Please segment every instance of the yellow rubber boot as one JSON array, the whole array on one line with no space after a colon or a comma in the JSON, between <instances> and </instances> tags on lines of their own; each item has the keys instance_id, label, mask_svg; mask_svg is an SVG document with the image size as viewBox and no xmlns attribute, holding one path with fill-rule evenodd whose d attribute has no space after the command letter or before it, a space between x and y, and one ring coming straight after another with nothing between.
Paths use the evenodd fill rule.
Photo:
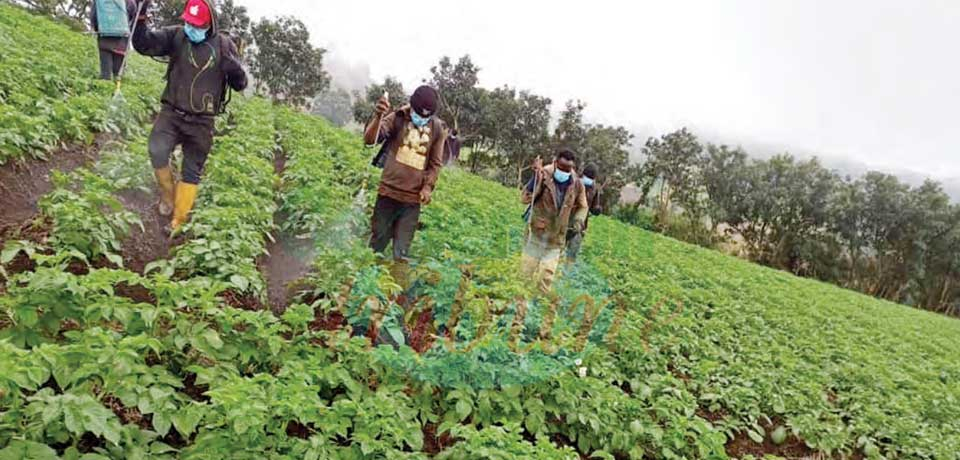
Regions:
<instances>
[{"instance_id":1,"label":"yellow rubber boot","mask_svg":"<svg viewBox=\"0 0 960 460\"><path fill-rule=\"evenodd\" d=\"M169 216L173 213L175 194L175 183L173 173L170 167L155 169L155 175L160 194L159 209L159 213L163 216Z\"/></svg>"},{"instance_id":2,"label":"yellow rubber boot","mask_svg":"<svg viewBox=\"0 0 960 460\"><path fill-rule=\"evenodd\" d=\"M198 185L179 182L176 187L175 202L172 221L170 226L171 230L175 231L186 222L189 213L192 209L198 192Z\"/></svg>"}]
</instances>

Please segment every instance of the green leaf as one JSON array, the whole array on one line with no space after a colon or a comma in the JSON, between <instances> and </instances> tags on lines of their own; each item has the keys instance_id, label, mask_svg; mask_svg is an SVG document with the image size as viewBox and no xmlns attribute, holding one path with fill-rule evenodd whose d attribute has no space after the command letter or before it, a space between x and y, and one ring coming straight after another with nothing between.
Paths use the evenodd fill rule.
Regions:
<instances>
[{"instance_id":1,"label":"green leaf","mask_svg":"<svg viewBox=\"0 0 960 460\"><path fill-rule=\"evenodd\" d=\"M779 426L771 433L771 438L775 445L780 445L785 441L787 437L787 432L785 426Z\"/></svg>"},{"instance_id":2,"label":"green leaf","mask_svg":"<svg viewBox=\"0 0 960 460\"><path fill-rule=\"evenodd\" d=\"M39 319L37 311L35 307L31 306L26 306L28 307L17 309L18 317L21 324L25 327L32 327L36 325Z\"/></svg>"},{"instance_id":3,"label":"green leaf","mask_svg":"<svg viewBox=\"0 0 960 460\"><path fill-rule=\"evenodd\" d=\"M9 247L5 248L0 254L0 264L7 264L11 262L22 249L19 245L8 245Z\"/></svg>"},{"instance_id":4,"label":"green leaf","mask_svg":"<svg viewBox=\"0 0 960 460\"><path fill-rule=\"evenodd\" d=\"M30 441L13 440L7 447L0 451L0 460L59 460L56 451L46 445Z\"/></svg>"},{"instance_id":5,"label":"green leaf","mask_svg":"<svg viewBox=\"0 0 960 460\"><path fill-rule=\"evenodd\" d=\"M108 261L109 261L118 267L123 268L123 260L121 256L116 254L110 253L105 255L107 256L106 257Z\"/></svg>"},{"instance_id":6,"label":"green leaf","mask_svg":"<svg viewBox=\"0 0 960 460\"><path fill-rule=\"evenodd\" d=\"M230 277L230 281L238 290L242 291L246 291L249 286L249 280L245 277L241 275L235 274Z\"/></svg>"},{"instance_id":7,"label":"green leaf","mask_svg":"<svg viewBox=\"0 0 960 460\"><path fill-rule=\"evenodd\" d=\"M110 457L105 456L99 454L89 453L80 457L79 460L111 460Z\"/></svg>"},{"instance_id":8,"label":"green leaf","mask_svg":"<svg viewBox=\"0 0 960 460\"><path fill-rule=\"evenodd\" d=\"M752 429L748 429L747 432L748 435L755 443L762 444L764 440L764 435L761 434Z\"/></svg>"},{"instance_id":9,"label":"green leaf","mask_svg":"<svg viewBox=\"0 0 960 460\"><path fill-rule=\"evenodd\" d=\"M193 406L191 405L183 408L179 411L171 416L171 419L176 430L185 438L189 437L194 432L202 417L202 413Z\"/></svg>"},{"instance_id":10,"label":"green leaf","mask_svg":"<svg viewBox=\"0 0 960 460\"><path fill-rule=\"evenodd\" d=\"M223 343L218 333L214 330L210 329L206 329L203 333L202 336L209 345L215 349L219 350L223 347Z\"/></svg>"},{"instance_id":11,"label":"green leaf","mask_svg":"<svg viewBox=\"0 0 960 460\"><path fill-rule=\"evenodd\" d=\"M153 414L152 420L152 424L154 429L161 437L166 436L169 432L171 425L171 419L165 412L159 411Z\"/></svg>"},{"instance_id":12,"label":"green leaf","mask_svg":"<svg viewBox=\"0 0 960 460\"><path fill-rule=\"evenodd\" d=\"M467 399L461 399L456 402L455 409L460 421L464 420L469 416L472 411L472 405Z\"/></svg>"}]
</instances>

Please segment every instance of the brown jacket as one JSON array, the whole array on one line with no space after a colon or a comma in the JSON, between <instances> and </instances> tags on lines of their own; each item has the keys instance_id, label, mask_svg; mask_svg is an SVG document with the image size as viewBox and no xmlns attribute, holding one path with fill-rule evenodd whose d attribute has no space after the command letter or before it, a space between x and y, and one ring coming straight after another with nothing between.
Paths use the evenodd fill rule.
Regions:
<instances>
[{"instance_id":1,"label":"brown jacket","mask_svg":"<svg viewBox=\"0 0 960 460\"><path fill-rule=\"evenodd\" d=\"M410 120L410 106L405 106L384 116L380 125L380 139L387 141L386 158L379 188L379 194L404 203L416 204L420 202L420 192L424 189L434 190L442 166L444 145L447 134L443 121L434 116L424 128L418 130Z\"/></svg>"},{"instance_id":2,"label":"brown jacket","mask_svg":"<svg viewBox=\"0 0 960 460\"><path fill-rule=\"evenodd\" d=\"M529 229L532 236L547 244L550 248L562 248L565 244L567 229L574 222L584 223L588 213L588 205L584 186L576 174L572 175L570 180L574 182L568 186L562 205L558 206L557 200L558 195L557 186L553 178L554 166L549 165L543 168L546 176L531 194L525 187L522 199L523 204L528 204L533 200L532 212Z\"/></svg>"}]
</instances>

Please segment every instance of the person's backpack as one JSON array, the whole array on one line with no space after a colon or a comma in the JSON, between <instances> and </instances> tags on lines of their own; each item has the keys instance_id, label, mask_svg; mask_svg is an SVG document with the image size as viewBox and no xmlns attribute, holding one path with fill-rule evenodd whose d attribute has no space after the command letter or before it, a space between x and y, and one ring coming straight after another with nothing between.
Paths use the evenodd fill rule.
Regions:
<instances>
[{"instance_id":1,"label":"person's backpack","mask_svg":"<svg viewBox=\"0 0 960 460\"><path fill-rule=\"evenodd\" d=\"M105 37L128 37L130 33L126 0L96 0L97 25L98 35Z\"/></svg>"}]
</instances>

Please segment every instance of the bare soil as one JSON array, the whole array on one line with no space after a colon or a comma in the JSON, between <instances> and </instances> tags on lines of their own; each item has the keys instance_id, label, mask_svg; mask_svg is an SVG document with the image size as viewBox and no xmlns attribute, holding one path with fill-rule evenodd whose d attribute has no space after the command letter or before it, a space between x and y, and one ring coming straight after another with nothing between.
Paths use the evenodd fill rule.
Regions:
<instances>
[{"instance_id":1,"label":"bare soil","mask_svg":"<svg viewBox=\"0 0 960 460\"><path fill-rule=\"evenodd\" d=\"M422 428L423 439L424 441L422 452L432 455L436 455L446 448L455 444L456 440L447 432L438 435L437 431L438 425L434 423L427 423Z\"/></svg>"},{"instance_id":2,"label":"bare soil","mask_svg":"<svg viewBox=\"0 0 960 460\"><path fill-rule=\"evenodd\" d=\"M5 242L9 240L22 240L27 241L41 245L46 242L49 235L51 223L41 220L29 220L19 225L11 225L0 230L0 248L2 248ZM4 266L6 273L10 276L20 273L35 270L36 264L25 252L19 252L14 259ZM0 275L0 280L4 279L1 273ZM0 292L2 292L3 287L0 287Z\"/></svg>"},{"instance_id":3,"label":"bare soil","mask_svg":"<svg viewBox=\"0 0 960 460\"><path fill-rule=\"evenodd\" d=\"M197 385L196 382L197 375L193 373L188 373L183 380L184 387L180 391L190 397L195 401L200 402L208 402L210 399L208 395L203 394L210 389L207 385Z\"/></svg>"},{"instance_id":4,"label":"bare soil","mask_svg":"<svg viewBox=\"0 0 960 460\"><path fill-rule=\"evenodd\" d=\"M134 424L145 430L152 430L152 416L148 415L144 415L135 407L128 407L124 406L120 399L113 395L107 395L103 400L104 406L111 410L120 420L124 424Z\"/></svg>"},{"instance_id":5,"label":"bare soil","mask_svg":"<svg viewBox=\"0 0 960 460\"><path fill-rule=\"evenodd\" d=\"M220 295L229 306L240 309L252 311L257 311L265 308L257 298L250 294L246 294L240 293L234 290L227 290L220 294Z\"/></svg>"},{"instance_id":6,"label":"bare soil","mask_svg":"<svg viewBox=\"0 0 960 460\"><path fill-rule=\"evenodd\" d=\"M293 421L289 421L286 430L286 434L292 437L296 437L300 439L308 439L316 431L307 426L302 424L295 420L291 420Z\"/></svg>"},{"instance_id":7,"label":"bare soil","mask_svg":"<svg viewBox=\"0 0 960 460\"><path fill-rule=\"evenodd\" d=\"M428 308L418 314L415 324L408 340L411 347L418 353L423 353L431 348L435 340L435 331L432 326L433 322L433 308Z\"/></svg>"},{"instance_id":8,"label":"bare soil","mask_svg":"<svg viewBox=\"0 0 960 460\"><path fill-rule=\"evenodd\" d=\"M138 284L130 285L126 283L120 283L114 286L114 291L116 296L126 298L134 302L156 305L157 301L156 296L147 288Z\"/></svg>"},{"instance_id":9,"label":"bare soil","mask_svg":"<svg viewBox=\"0 0 960 460\"><path fill-rule=\"evenodd\" d=\"M318 311L314 320L309 325L310 330L317 331L321 330L328 331L334 331L343 328L346 324L346 319L342 313L336 311L326 314L321 313Z\"/></svg>"},{"instance_id":10,"label":"bare soil","mask_svg":"<svg viewBox=\"0 0 960 460\"><path fill-rule=\"evenodd\" d=\"M285 233L274 234L274 241L267 243L267 250L269 254L257 262L268 284L268 299L273 311L280 314L287 308L297 293L296 282L308 274L311 268L314 250L314 242L309 239L299 239ZM285 217L279 214L275 218L275 222L282 223Z\"/></svg>"},{"instance_id":11,"label":"bare soil","mask_svg":"<svg viewBox=\"0 0 960 460\"><path fill-rule=\"evenodd\" d=\"M271 235L273 240L267 242L266 248L269 255L260 258L257 263L267 283L268 291L268 302L273 312L277 314L282 314L297 294L296 282L308 274L312 265L315 243L312 239L300 239L287 233L278 231ZM283 151L277 150L274 157L274 167L276 175L282 178L287 159ZM274 216L274 222L281 227L287 220L287 215L278 211Z\"/></svg>"},{"instance_id":12,"label":"bare soil","mask_svg":"<svg viewBox=\"0 0 960 460\"><path fill-rule=\"evenodd\" d=\"M773 455L791 460L812 459L820 458L818 452L808 447L804 441L789 433L787 438L782 444L778 445L772 442L770 434L781 422L776 419L773 424L764 426L764 440L763 444L754 442L745 431L739 433L726 444L726 452L732 458L741 458L747 455L752 455L761 459L764 455Z\"/></svg>"},{"instance_id":13,"label":"bare soil","mask_svg":"<svg viewBox=\"0 0 960 460\"><path fill-rule=\"evenodd\" d=\"M122 252L125 268L142 274L148 263L168 257L171 243L163 229L170 219L160 215L157 207L158 197L155 192L148 193L141 190L129 190L121 193L118 197L126 209L136 213L143 223L143 230L136 226L130 229L129 235L125 238L122 244Z\"/></svg>"},{"instance_id":14,"label":"bare soil","mask_svg":"<svg viewBox=\"0 0 960 460\"><path fill-rule=\"evenodd\" d=\"M79 167L94 162L99 155L101 147L110 140L108 135L97 135L93 144L89 145L75 144L66 145L48 155L48 160L28 159L17 162L10 162L0 167L0 229L20 225L38 213L37 204L40 198L49 192L52 188L50 176L52 171L70 172Z\"/></svg>"},{"instance_id":15,"label":"bare soil","mask_svg":"<svg viewBox=\"0 0 960 460\"><path fill-rule=\"evenodd\" d=\"M745 433L739 433L736 437L728 442L726 447L727 454L732 458L741 458L747 455L752 455L761 459L764 455L774 455L788 459L803 459L814 458L816 452L809 448L800 440L792 436L787 439L783 444L779 445L774 444L769 438L765 440L763 444L757 444Z\"/></svg>"}]
</instances>

